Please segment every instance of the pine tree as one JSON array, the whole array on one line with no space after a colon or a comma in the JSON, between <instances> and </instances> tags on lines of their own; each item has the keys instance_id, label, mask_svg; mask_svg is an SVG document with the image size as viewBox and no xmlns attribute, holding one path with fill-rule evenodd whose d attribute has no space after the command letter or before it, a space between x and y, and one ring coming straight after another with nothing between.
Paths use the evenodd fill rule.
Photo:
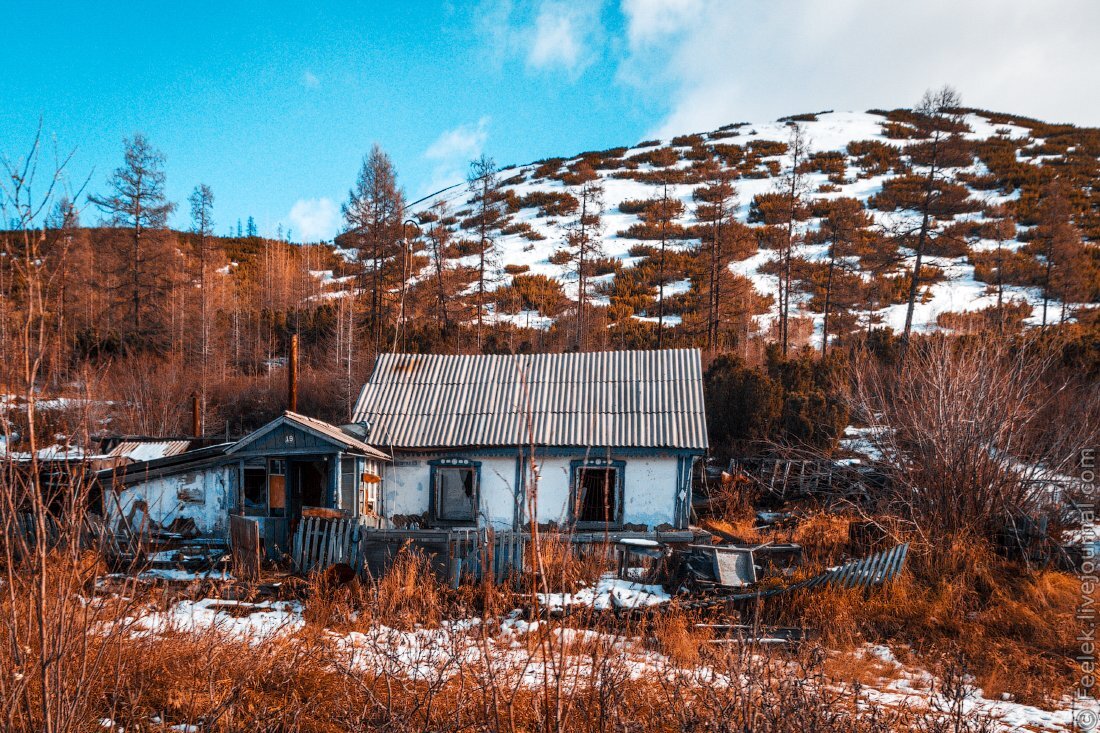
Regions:
<instances>
[{"instance_id":1,"label":"pine tree","mask_svg":"<svg viewBox=\"0 0 1100 733\"><path fill-rule=\"evenodd\" d=\"M783 357L787 356L789 345L789 323L791 304L792 260L796 237L795 225L798 218L807 186L803 165L809 153L809 143L804 134L800 125L792 123L788 151L792 164L780 183L781 189L787 209L786 213L784 235L780 248L780 256L781 264L779 289L780 309L780 340Z\"/></svg>"},{"instance_id":2,"label":"pine tree","mask_svg":"<svg viewBox=\"0 0 1100 733\"><path fill-rule=\"evenodd\" d=\"M663 348L664 326L664 292L667 279L666 266L666 258L667 248L673 226L684 212L684 204L678 199L669 197L667 181L663 186L661 198L653 201L647 206L641 217L645 224L656 231L660 243L658 269L658 320L657 349Z\"/></svg>"},{"instance_id":3,"label":"pine tree","mask_svg":"<svg viewBox=\"0 0 1100 733\"><path fill-rule=\"evenodd\" d=\"M246 237L253 238L258 236L258 230L255 222L253 217L249 216L247 219L245 234Z\"/></svg>"},{"instance_id":4,"label":"pine tree","mask_svg":"<svg viewBox=\"0 0 1100 733\"><path fill-rule=\"evenodd\" d=\"M129 235L117 251L123 283L119 287L125 292L130 308L130 335L136 344L149 335L145 318L148 313L156 313L155 302L163 300L168 272L164 241L158 241L157 232L166 228L168 217L176 207L165 198L164 156L150 144L140 132L124 142L124 164L114 172L109 181L110 192L101 196L90 196L89 201L105 213L109 224L129 230Z\"/></svg>"},{"instance_id":5,"label":"pine tree","mask_svg":"<svg viewBox=\"0 0 1100 733\"><path fill-rule=\"evenodd\" d=\"M451 245L452 233L446 222L449 217L448 203L442 199L433 204L430 212L432 221L427 233L428 248L434 283L435 301L441 318L444 335L451 331L451 324L448 307L450 296L447 284L448 255Z\"/></svg>"},{"instance_id":6,"label":"pine tree","mask_svg":"<svg viewBox=\"0 0 1100 733\"><path fill-rule=\"evenodd\" d=\"M996 271L994 284L997 296L995 317L998 332L1003 332L1004 320L1004 242L1015 239L1017 235L1016 223L1003 208L996 212L1002 215L993 222L993 237L996 241Z\"/></svg>"},{"instance_id":7,"label":"pine tree","mask_svg":"<svg viewBox=\"0 0 1100 733\"><path fill-rule=\"evenodd\" d=\"M912 325L916 301L920 288L923 259L928 243L935 235L933 213L942 194L938 185L943 180L945 168L960 162L961 147L958 132L961 122L960 112L961 99L956 91L948 85L937 91L927 91L914 111L918 116L918 131L926 137L927 143L911 148L913 163L926 168L921 199L916 210L921 219L916 229L915 256L911 274L905 322L902 337L902 362L907 351Z\"/></svg>"},{"instance_id":8,"label":"pine tree","mask_svg":"<svg viewBox=\"0 0 1100 733\"><path fill-rule=\"evenodd\" d=\"M1051 298L1056 296L1062 303L1060 321L1064 322L1067 314L1065 304L1083 292L1081 275L1087 271L1081 234L1072 221L1072 208L1070 203L1068 186L1063 180L1056 178L1044 187L1039 207L1039 219L1034 241L1028 247L1041 258L1043 274L1043 296L1041 328L1048 326L1048 306Z\"/></svg>"},{"instance_id":9,"label":"pine tree","mask_svg":"<svg viewBox=\"0 0 1100 733\"><path fill-rule=\"evenodd\" d=\"M192 230L196 236L196 248L200 297L200 361L201 369L200 392L200 412L201 424L205 430L208 383L209 340L210 328L208 308L209 298L207 278L207 264L209 253L209 240L213 233L213 206L214 198L211 188L205 184L198 184L190 196Z\"/></svg>"},{"instance_id":10,"label":"pine tree","mask_svg":"<svg viewBox=\"0 0 1100 733\"><path fill-rule=\"evenodd\" d=\"M828 355L829 337L837 330L832 321L834 310L841 308L846 309L858 302L860 294L850 287L843 287L842 279L853 284L862 282L849 263L867 244L870 237L868 230L874 221L856 199L840 198L830 202L821 226L829 245L827 266L824 287L822 342L822 357Z\"/></svg>"}]
</instances>

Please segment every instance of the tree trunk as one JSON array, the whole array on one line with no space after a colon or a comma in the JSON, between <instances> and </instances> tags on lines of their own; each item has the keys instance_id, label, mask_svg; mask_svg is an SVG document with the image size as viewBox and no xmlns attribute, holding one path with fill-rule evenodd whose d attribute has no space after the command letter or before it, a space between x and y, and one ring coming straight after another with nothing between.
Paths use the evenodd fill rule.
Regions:
<instances>
[{"instance_id":1,"label":"tree trunk","mask_svg":"<svg viewBox=\"0 0 1100 733\"><path fill-rule=\"evenodd\" d=\"M664 298L664 291L665 275L667 222L665 219L667 211L662 213L660 225L661 230L659 272L658 276L659 282L657 350L661 350L663 346ZM662 201L667 208L667 182L663 190Z\"/></svg>"},{"instance_id":2,"label":"tree trunk","mask_svg":"<svg viewBox=\"0 0 1100 733\"><path fill-rule=\"evenodd\" d=\"M922 216L907 303L906 317L903 332L901 357L899 365L904 363L908 348L915 308L915 301L919 291L920 275L924 252L931 224L930 209L933 198L935 186L935 177L938 165L939 137L938 132L933 138L932 156L929 165L929 172L926 179L924 200L922 206Z\"/></svg>"},{"instance_id":3,"label":"tree trunk","mask_svg":"<svg viewBox=\"0 0 1100 733\"><path fill-rule=\"evenodd\" d=\"M835 249L831 254L829 263L826 286L823 321L822 354L823 359L827 354L829 339L829 320L831 301L831 295L836 257L835 258Z\"/></svg>"}]
</instances>

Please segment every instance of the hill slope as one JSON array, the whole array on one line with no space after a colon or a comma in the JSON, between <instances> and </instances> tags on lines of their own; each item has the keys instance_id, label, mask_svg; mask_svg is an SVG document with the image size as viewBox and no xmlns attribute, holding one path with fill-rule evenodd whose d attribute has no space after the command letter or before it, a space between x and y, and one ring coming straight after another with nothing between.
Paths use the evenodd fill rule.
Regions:
<instances>
[{"instance_id":1,"label":"hill slope","mask_svg":"<svg viewBox=\"0 0 1100 733\"><path fill-rule=\"evenodd\" d=\"M582 165L594 170L602 183L604 211L599 228L603 256L590 273L592 305L606 308L609 321L653 322L658 279L623 275L656 259L654 228L644 225L646 203L666 196L684 205L673 225L665 292L666 325L690 331L698 310L699 291L706 288L704 251L710 225L699 219L697 194L708 181L708 163L730 173L738 194L733 217L755 241L742 237L723 262L736 283L750 283L759 299L741 298L737 306L752 316L752 327L760 333L773 326L778 310L778 250L774 245L777 222L774 205L793 167L788 145L796 121L808 140L810 154L800 167L805 191L794 226L792 317L801 317L801 338L820 344L826 283L832 240L824 225L830 203L842 198L856 199L869 218L863 252L837 252L833 278L834 334L880 324L902 329L919 215L912 207L912 184L928 170L913 158L926 145L909 110L811 114L764 124L734 124L711 132L534 163L502 171L502 206L510 217L494 234L501 273L494 287L507 289L517 276L543 275L561 283L568 299L577 299L577 271L560 252L576 213ZM1049 323L1082 312L1100 298L1100 261L1095 243L1100 236L1100 130L1048 123L972 109L961 116L958 139L965 156L945 169L939 189L945 203L931 220L936 246L927 249L914 328L967 327L964 315L996 307L999 280L1006 312L1033 325L1040 322L1045 289ZM1078 241L1072 259L1058 266L1075 277L1053 278L1035 234L1042 215L1038 203L1055 177L1066 182ZM462 187L417 207L423 222L431 223L430 207L443 201L454 215L445 221L459 236L471 237L473 227L471 195ZM510 307L499 297L494 318L545 328L564 311L558 306ZM473 265L477 255L453 256L451 266Z\"/></svg>"}]
</instances>

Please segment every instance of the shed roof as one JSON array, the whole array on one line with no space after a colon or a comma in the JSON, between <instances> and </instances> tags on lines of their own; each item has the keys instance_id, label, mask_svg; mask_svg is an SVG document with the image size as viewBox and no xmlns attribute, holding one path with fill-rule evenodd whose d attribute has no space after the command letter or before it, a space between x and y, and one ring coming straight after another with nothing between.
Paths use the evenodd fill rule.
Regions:
<instances>
[{"instance_id":1,"label":"shed roof","mask_svg":"<svg viewBox=\"0 0 1100 733\"><path fill-rule=\"evenodd\" d=\"M153 460L183 453L190 447L191 441L185 440L141 441L123 440L107 455L111 457L124 458L137 462Z\"/></svg>"},{"instance_id":2,"label":"shed roof","mask_svg":"<svg viewBox=\"0 0 1100 733\"><path fill-rule=\"evenodd\" d=\"M125 463L100 470L97 474L103 479L109 477L119 484L124 484L193 471L223 463L227 450L234 444L224 443L175 454L137 462Z\"/></svg>"},{"instance_id":3,"label":"shed roof","mask_svg":"<svg viewBox=\"0 0 1100 733\"><path fill-rule=\"evenodd\" d=\"M353 419L368 426L370 443L386 448L428 448L519 445L607 447L639 447L705 450L707 442L700 352L694 349L511 355L436 355L386 354L378 356L373 374L360 394Z\"/></svg>"}]
</instances>

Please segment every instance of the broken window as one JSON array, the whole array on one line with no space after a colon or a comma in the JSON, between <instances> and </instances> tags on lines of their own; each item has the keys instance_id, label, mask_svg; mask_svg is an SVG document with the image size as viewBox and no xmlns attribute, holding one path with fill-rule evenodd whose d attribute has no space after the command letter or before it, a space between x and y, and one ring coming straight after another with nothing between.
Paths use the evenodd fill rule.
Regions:
<instances>
[{"instance_id":1,"label":"broken window","mask_svg":"<svg viewBox=\"0 0 1100 733\"><path fill-rule=\"evenodd\" d=\"M244 484L242 512L246 515L261 516L266 514L267 506L267 489L266 482L267 474L265 468L244 468Z\"/></svg>"},{"instance_id":2,"label":"broken window","mask_svg":"<svg viewBox=\"0 0 1100 733\"><path fill-rule=\"evenodd\" d=\"M286 464L285 460L274 459L269 462L268 477L268 506L272 516L283 516L286 508Z\"/></svg>"},{"instance_id":3,"label":"broken window","mask_svg":"<svg viewBox=\"0 0 1100 733\"><path fill-rule=\"evenodd\" d=\"M584 523L620 524L619 469L614 467L596 466L578 466L575 471L574 482L575 491L574 504L574 514L577 522Z\"/></svg>"},{"instance_id":4,"label":"broken window","mask_svg":"<svg viewBox=\"0 0 1100 733\"><path fill-rule=\"evenodd\" d=\"M381 511L380 495L381 479L377 472L378 468L376 464L372 462L367 464L367 470L360 474L360 513L366 515L378 515Z\"/></svg>"},{"instance_id":5,"label":"broken window","mask_svg":"<svg viewBox=\"0 0 1100 733\"><path fill-rule=\"evenodd\" d=\"M474 466L436 466L434 470L436 519L451 522L472 522L476 519L477 493L477 472Z\"/></svg>"}]
</instances>

